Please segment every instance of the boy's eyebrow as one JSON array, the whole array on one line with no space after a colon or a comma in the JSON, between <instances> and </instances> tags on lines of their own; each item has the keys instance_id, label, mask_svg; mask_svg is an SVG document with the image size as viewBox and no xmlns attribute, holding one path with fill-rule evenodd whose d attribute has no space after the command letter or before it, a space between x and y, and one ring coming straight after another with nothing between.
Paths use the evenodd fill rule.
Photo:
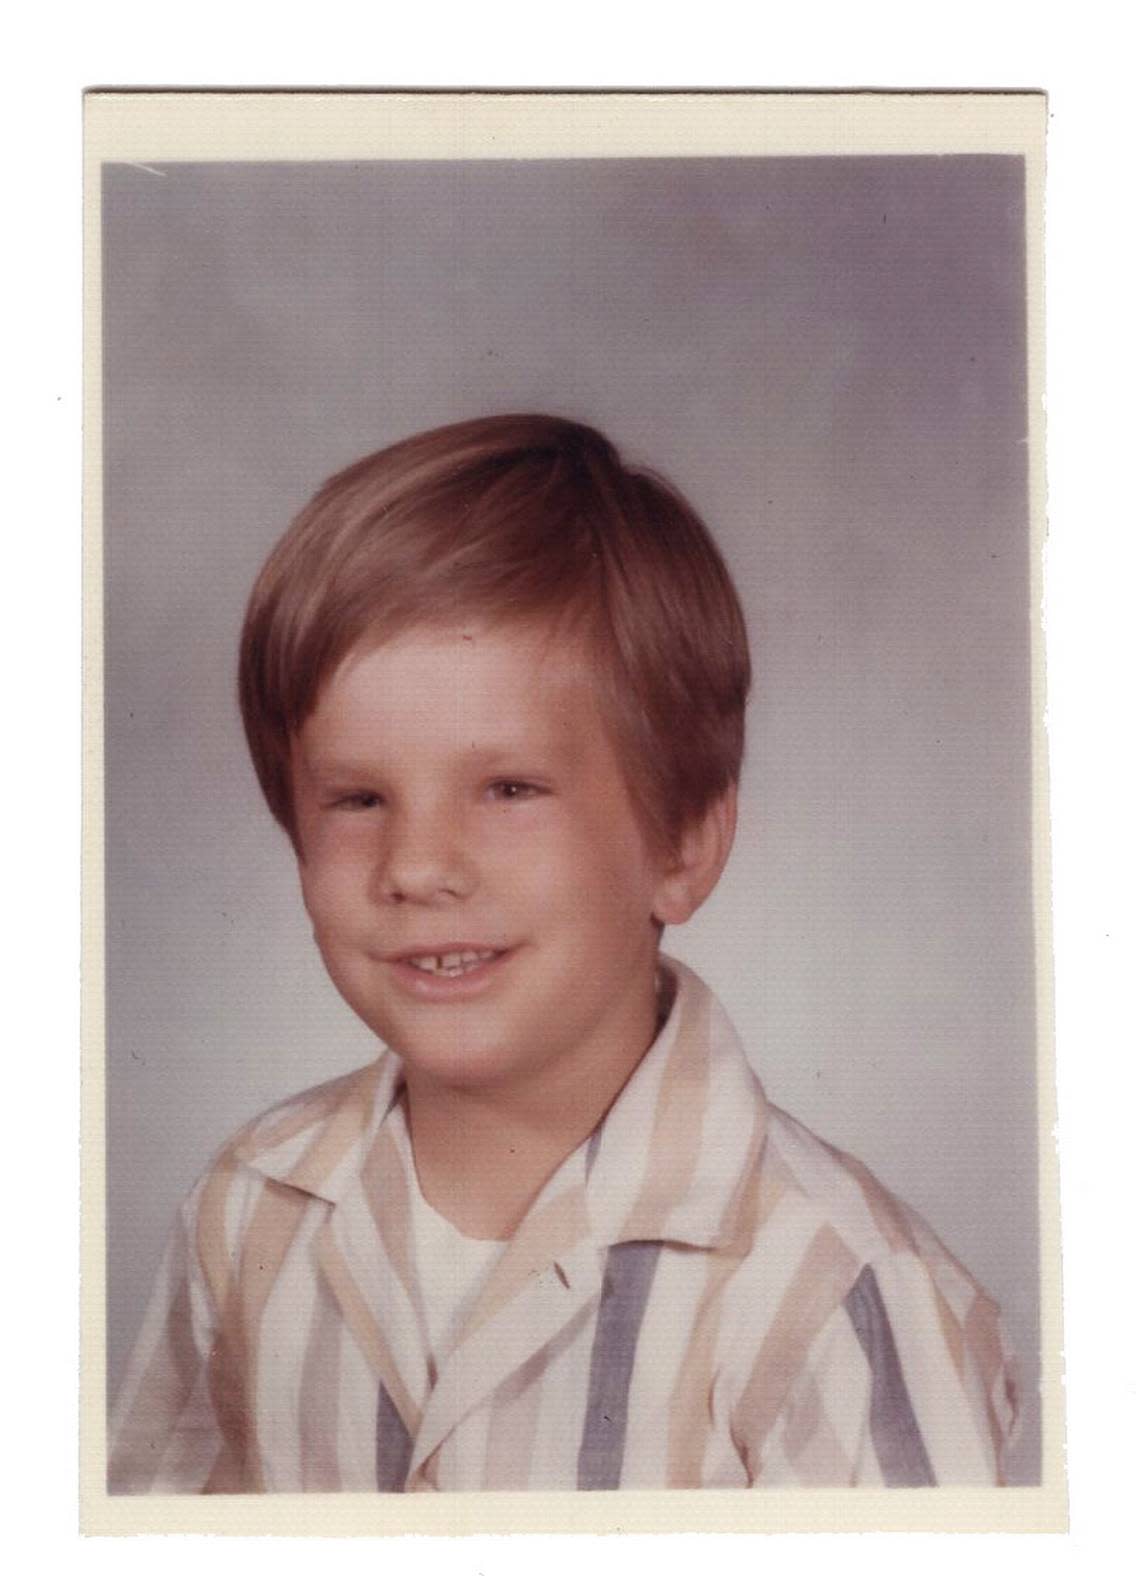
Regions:
<instances>
[{"instance_id":1,"label":"boy's eyebrow","mask_svg":"<svg viewBox=\"0 0 1140 1576\"><path fill-rule=\"evenodd\" d=\"M513 771L548 770L574 757L570 738L559 735L538 745L535 741L499 741L482 745L472 740L462 751L463 761L488 771L509 768ZM310 775L325 778L352 778L369 776L385 768L383 760L326 754L298 745L297 752L300 763Z\"/></svg>"},{"instance_id":2,"label":"boy's eyebrow","mask_svg":"<svg viewBox=\"0 0 1140 1576\"><path fill-rule=\"evenodd\" d=\"M473 741L467 752L468 759L488 769L510 766L513 770L529 764L536 768L558 763L570 753L568 747L563 745L561 739L552 739L537 745L532 741L517 743L498 743L481 746Z\"/></svg>"},{"instance_id":3,"label":"boy's eyebrow","mask_svg":"<svg viewBox=\"0 0 1140 1576\"><path fill-rule=\"evenodd\" d=\"M376 770L376 763L352 757L339 757L334 754L323 754L320 750L306 746L298 739L294 745L294 760L309 776L330 777L355 777L365 775Z\"/></svg>"}]
</instances>

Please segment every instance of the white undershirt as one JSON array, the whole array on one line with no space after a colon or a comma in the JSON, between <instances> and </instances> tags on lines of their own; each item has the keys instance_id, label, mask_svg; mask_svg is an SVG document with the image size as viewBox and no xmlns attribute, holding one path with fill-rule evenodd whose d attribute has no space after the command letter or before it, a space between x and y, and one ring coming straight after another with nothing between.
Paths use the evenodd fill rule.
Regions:
<instances>
[{"instance_id":1,"label":"white undershirt","mask_svg":"<svg viewBox=\"0 0 1140 1576\"><path fill-rule=\"evenodd\" d=\"M508 1244L500 1239L477 1239L466 1236L425 1200L418 1182L405 1118L401 1111L398 1118L410 1185L411 1223L417 1277L421 1290L431 1351L438 1361L444 1359L453 1348L464 1322Z\"/></svg>"}]
</instances>

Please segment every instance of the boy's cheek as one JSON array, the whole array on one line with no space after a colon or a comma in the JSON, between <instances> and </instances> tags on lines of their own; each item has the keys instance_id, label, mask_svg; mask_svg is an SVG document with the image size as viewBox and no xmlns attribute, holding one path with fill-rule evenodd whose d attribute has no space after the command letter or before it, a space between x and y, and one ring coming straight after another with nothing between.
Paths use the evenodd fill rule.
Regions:
<instances>
[{"instance_id":1,"label":"boy's cheek","mask_svg":"<svg viewBox=\"0 0 1140 1576\"><path fill-rule=\"evenodd\" d=\"M334 871L326 860L316 860L311 857L297 861L303 904L316 931L324 931L332 925L337 914L345 913L347 893L343 879L338 880Z\"/></svg>"}]
</instances>

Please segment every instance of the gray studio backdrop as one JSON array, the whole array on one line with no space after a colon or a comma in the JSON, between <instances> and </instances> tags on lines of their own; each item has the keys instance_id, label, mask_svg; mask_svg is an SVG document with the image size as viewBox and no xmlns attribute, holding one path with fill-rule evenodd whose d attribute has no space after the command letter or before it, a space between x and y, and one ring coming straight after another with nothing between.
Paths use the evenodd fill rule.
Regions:
<instances>
[{"instance_id":1,"label":"gray studio backdrop","mask_svg":"<svg viewBox=\"0 0 1140 1576\"><path fill-rule=\"evenodd\" d=\"M1037 1262L1035 1037L1030 859L1030 711L1022 164L1016 158L870 158L113 166L104 171L109 1300L111 1385L118 1382L176 1204L224 1138L270 1102L369 1060L375 1046L324 977L309 936L287 843L260 803L234 704L234 653L245 596L263 555L317 483L342 464L415 430L492 411L540 408L599 424L632 456L673 476L713 526L750 614L757 677L739 841L728 874L704 913L666 942L710 980L742 1032L771 1098L862 1160L919 1210L1002 1302L1030 1393L1017 1479L1037 1477Z\"/></svg>"}]
</instances>

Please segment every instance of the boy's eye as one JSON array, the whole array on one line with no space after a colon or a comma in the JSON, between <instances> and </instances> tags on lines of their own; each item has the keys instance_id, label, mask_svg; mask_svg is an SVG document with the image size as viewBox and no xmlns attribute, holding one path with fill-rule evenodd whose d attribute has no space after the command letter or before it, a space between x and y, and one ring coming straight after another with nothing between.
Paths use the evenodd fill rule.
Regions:
<instances>
[{"instance_id":1,"label":"boy's eye","mask_svg":"<svg viewBox=\"0 0 1140 1576\"><path fill-rule=\"evenodd\" d=\"M338 796L333 803L334 809L365 810L375 808L383 802L378 794L365 791Z\"/></svg>"},{"instance_id":2,"label":"boy's eye","mask_svg":"<svg viewBox=\"0 0 1140 1576\"><path fill-rule=\"evenodd\" d=\"M489 789L492 799L501 802L513 802L537 797L545 791L536 784L519 780L505 779L494 782Z\"/></svg>"}]
</instances>

